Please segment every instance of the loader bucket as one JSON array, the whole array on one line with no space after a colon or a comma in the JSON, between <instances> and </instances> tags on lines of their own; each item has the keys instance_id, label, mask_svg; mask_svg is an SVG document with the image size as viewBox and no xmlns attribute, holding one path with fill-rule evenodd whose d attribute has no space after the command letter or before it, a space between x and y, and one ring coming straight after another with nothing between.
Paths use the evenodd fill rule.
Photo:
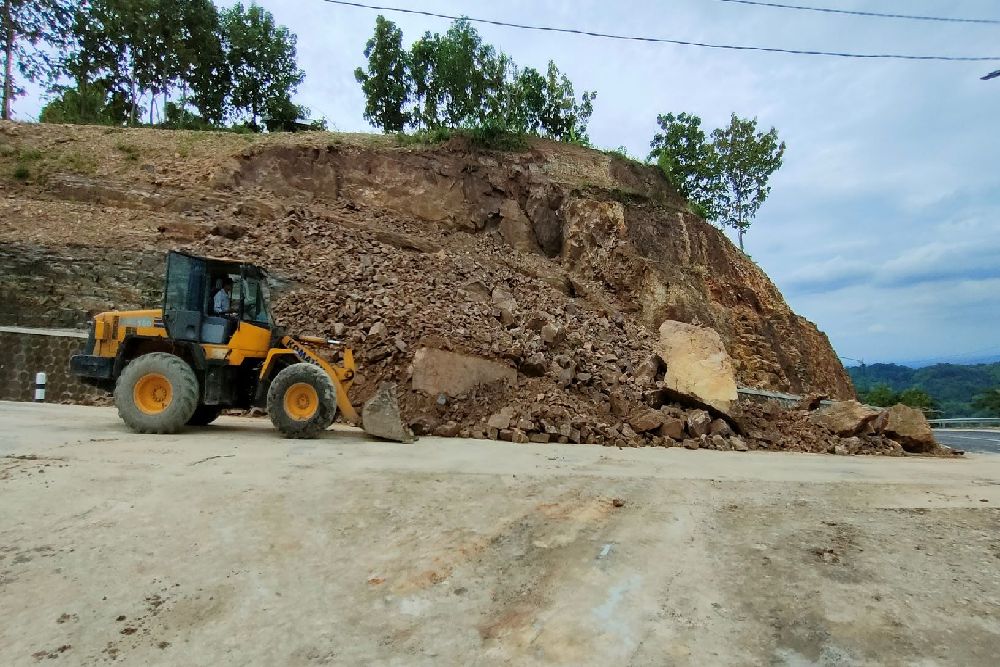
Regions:
<instances>
[{"instance_id":1,"label":"loader bucket","mask_svg":"<svg viewBox=\"0 0 1000 667\"><path fill-rule=\"evenodd\" d=\"M412 431L403 420L399 408L395 384L385 382L364 405L362 411L362 427L368 435L387 440L408 443L414 442L415 437Z\"/></svg>"}]
</instances>

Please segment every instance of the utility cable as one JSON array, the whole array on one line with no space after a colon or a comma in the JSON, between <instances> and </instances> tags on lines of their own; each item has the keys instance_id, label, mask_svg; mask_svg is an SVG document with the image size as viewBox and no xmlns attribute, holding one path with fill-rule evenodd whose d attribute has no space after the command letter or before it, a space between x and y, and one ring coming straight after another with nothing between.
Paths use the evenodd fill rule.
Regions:
<instances>
[{"instance_id":1,"label":"utility cable","mask_svg":"<svg viewBox=\"0 0 1000 667\"><path fill-rule=\"evenodd\" d=\"M873 12L804 6L783 4L756 0L720 0L718 1L746 5L785 9L812 11L816 12L871 17L901 19L941 22L947 22L979 24L1000 24L1000 19L960 18L899 14Z\"/></svg>"},{"instance_id":2,"label":"utility cable","mask_svg":"<svg viewBox=\"0 0 1000 667\"><path fill-rule=\"evenodd\" d=\"M894 59L898 60L970 62L1000 61L1000 56L955 56L867 53L856 53L776 48L772 47L748 46L706 43L673 39L621 35L566 28L520 24L494 20L451 15L420 10L365 4L345 0L322 0L330 4L382 11L402 13L454 20L465 20L471 23L477 23L528 30L555 32L618 40L623 40L654 43L665 43L677 45L728 50L762 52L864 59Z\"/></svg>"}]
</instances>

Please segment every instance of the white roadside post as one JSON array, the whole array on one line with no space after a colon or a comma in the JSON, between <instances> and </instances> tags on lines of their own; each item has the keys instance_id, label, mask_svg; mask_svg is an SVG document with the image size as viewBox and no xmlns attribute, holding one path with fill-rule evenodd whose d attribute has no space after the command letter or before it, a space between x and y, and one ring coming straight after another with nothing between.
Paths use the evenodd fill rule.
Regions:
<instances>
[{"instance_id":1,"label":"white roadside post","mask_svg":"<svg viewBox=\"0 0 1000 667\"><path fill-rule=\"evenodd\" d=\"M45 398L45 389L47 377L45 372L38 372L35 377L35 381L34 402L44 402Z\"/></svg>"}]
</instances>

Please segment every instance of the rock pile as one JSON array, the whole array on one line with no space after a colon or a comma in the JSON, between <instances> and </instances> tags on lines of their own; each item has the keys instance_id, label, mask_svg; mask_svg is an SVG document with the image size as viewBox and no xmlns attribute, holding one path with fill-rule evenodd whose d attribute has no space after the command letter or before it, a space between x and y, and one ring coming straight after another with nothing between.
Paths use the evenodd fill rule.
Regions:
<instances>
[{"instance_id":1,"label":"rock pile","mask_svg":"<svg viewBox=\"0 0 1000 667\"><path fill-rule=\"evenodd\" d=\"M295 330L306 334L330 334L354 348L361 365L351 401L363 403L385 382L398 383L401 411L415 433L541 443L588 443L612 446L661 446L744 451L758 449L843 453L903 454L903 446L886 436L839 424L837 411L809 412L736 405L732 363L714 332L681 323L666 323L658 338L633 319L599 299L600 290L566 274L534 255L514 251L498 233L440 232L384 212L345 203L337 209L300 206L275 219L209 236L196 249L212 254L254 256L292 284L276 296L276 319ZM883 432L901 432L898 417ZM864 413L863 426L869 426L878 415ZM690 380L710 376L709 383Z\"/></svg>"},{"instance_id":2,"label":"rock pile","mask_svg":"<svg viewBox=\"0 0 1000 667\"><path fill-rule=\"evenodd\" d=\"M248 257L272 270L285 286L274 303L278 321L296 332L345 339L361 363L350 401L363 406L384 382L398 386L398 397L383 392L369 407L369 417L392 410L395 399L415 432L531 440L701 447L868 451L927 451L933 446L925 422L898 410L841 427L832 416L811 418L816 400L792 411L740 406L733 391L739 385L799 394L821 393L840 400L855 396L849 379L823 332L791 311L772 281L716 228L700 219L655 168L588 149L539 139L517 152L483 151L462 140L420 147L390 137L321 133L246 135L177 132L131 129L110 134L98 127L3 122L0 131L14 148L0 164L31 151L44 157L37 167L50 177L22 183L1 205L0 236L12 249L0 262L0 288L44 283L44 289L7 289L7 322L43 326L78 325L102 310L155 305L161 298L163 252L181 245L211 255ZM38 277L38 263L23 258L42 257L57 269ZM141 147L142 160L122 154L122 142ZM83 154L94 169L77 169Z\"/></svg>"},{"instance_id":3,"label":"rock pile","mask_svg":"<svg viewBox=\"0 0 1000 667\"><path fill-rule=\"evenodd\" d=\"M495 412L496 402L547 403L554 413L596 414L614 401L624 412L640 404L643 390L654 388L652 375L640 373L652 352L651 334L617 310L566 295L565 276L534 256L521 257L494 234L439 233L411 229L404 221L387 219L382 211L367 212L346 204L337 214L296 208L280 219L249 227L238 240L210 235L197 249L212 254L255 256L261 264L294 281L291 290L277 296L276 318L294 331L332 335L354 348L361 366L353 402L364 401L382 381L397 381L403 411L420 430L453 421L471 425ZM371 226L394 226L391 239L371 230ZM427 253L416 239L433 244L437 251Z\"/></svg>"}]
</instances>

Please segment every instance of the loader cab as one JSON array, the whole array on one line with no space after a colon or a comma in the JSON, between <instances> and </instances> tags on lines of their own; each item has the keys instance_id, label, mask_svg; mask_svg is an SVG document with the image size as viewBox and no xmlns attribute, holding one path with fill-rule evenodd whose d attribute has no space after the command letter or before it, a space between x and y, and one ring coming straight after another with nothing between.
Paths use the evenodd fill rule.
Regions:
<instances>
[{"instance_id":1,"label":"loader cab","mask_svg":"<svg viewBox=\"0 0 1000 667\"><path fill-rule=\"evenodd\" d=\"M168 257L163 309L163 321L170 338L207 344L226 345L243 324L270 330L272 326L268 305L267 277L264 271L255 265L234 260L200 257L177 251L170 251ZM229 296L230 312L220 313L214 309L215 296L227 281L232 281L232 290Z\"/></svg>"}]
</instances>

